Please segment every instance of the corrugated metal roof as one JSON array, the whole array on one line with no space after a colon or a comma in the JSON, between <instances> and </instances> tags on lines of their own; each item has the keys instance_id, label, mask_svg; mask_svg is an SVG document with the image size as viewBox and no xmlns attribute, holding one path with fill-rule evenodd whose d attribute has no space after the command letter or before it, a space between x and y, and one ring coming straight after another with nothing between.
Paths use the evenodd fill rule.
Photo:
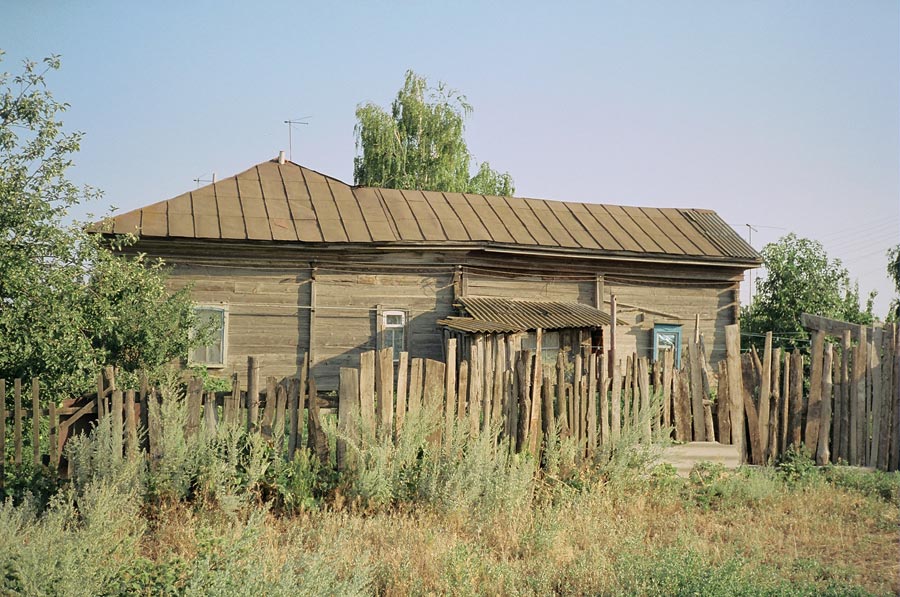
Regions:
<instances>
[{"instance_id":1,"label":"corrugated metal roof","mask_svg":"<svg viewBox=\"0 0 900 597\"><path fill-rule=\"evenodd\" d=\"M463 297L458 300L470 317L453 317L440 321L441 325L462 331L491 333L504 332L508 333L538 329L589 328L609 325L610 319L608 314L593 307L577 303L546 301L531 301L481 297Z\"/></svg>"},{"instance_id":2,"label":"corrugated metal roof","mask_svg":"<svg viewBox=\"0 0 900 597\"><path fill-rule=\"evenodd\" d=\"M761 261L760 255L715 213L707 210L644 208L468 194L355 187L291 162L280 164L276 160L263 162L241 173L171 199L119 215L113 219L113 233L139 233L142 237L242 240L312 243L400 244L445 244L549 250L558 249L608 255L655 255L670 258L754 264Z\"/></svg>"},{"instance_id":3,"label":"corrugated metal roof","mask_svg":"<svg viewBox=\"0 0 900 597\"><path fill-rule=\"evenodd\" d=\"M488 322L479 320L469 317L449 317L437 322L439 325L459 331L470 333L512 333L526 331L518 326L507 325L495 322Z\"/></svg>"}]
</instances>

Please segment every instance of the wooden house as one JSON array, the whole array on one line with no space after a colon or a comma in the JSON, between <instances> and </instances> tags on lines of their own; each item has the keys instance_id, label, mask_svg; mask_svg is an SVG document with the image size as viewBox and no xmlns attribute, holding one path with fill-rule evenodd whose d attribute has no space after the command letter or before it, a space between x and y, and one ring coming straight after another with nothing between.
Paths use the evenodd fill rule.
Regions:
<instances>
[{"instance_id":1,"label":"wooden house","mask_svg":"<svg viewBox=\"0 0 900 597\"><path fill-rule=\"evenodd\" d=\"M221 333L211 345L194 350L189 360L228 373L245 370L247 356L259 356L263 375L294 375L307 352L320 389L335 389L339 366L357 366L360 351L389 346L421 357L440 358L447 335L515 334L518 342L534 344L535 331L541 328L543 348L591 343L596 348L609 342L610 302L613 294L617 303L617 353L653 356L660 347L680 348L698 319L711 363L724 357L724 326L738 321L740 284L745 270L760 265L760 255L715 213L706 209L645 208L469 194L356 187L286 160L282 156L212 184L113 218L114 233L138 232L140 240L134 249L165 259L172 267L171 285L192 285L192 295L202 316L220 321Z\"/></svg>"}]
</instances>

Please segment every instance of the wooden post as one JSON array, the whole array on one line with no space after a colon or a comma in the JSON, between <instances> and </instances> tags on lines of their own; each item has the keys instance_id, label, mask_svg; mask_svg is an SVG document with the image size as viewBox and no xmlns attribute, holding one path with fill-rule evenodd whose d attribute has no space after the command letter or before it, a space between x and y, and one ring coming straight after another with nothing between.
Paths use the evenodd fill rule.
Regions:
<instances>
[{"instance_id":1,"label":"wooden post","mask_svg":"<svg viewBox=\"0 0 900 597\"><path fill-rule=\"evenodd\" d=\"M781 439L780 444L781 452L784 453L788 448L790 444L790 423L791 401L791 381L792 369L791 364L792 360L790 351L784 350L784 369L782 397L781 412Z\"/></svg>"},{"instance_id":2,"label":"wooden post","mask_svg":"<svg viewBox=\"0 0 900 597\"><path fill-rule=\"evenodd\" d=\"M288 447L286 458L289 461L293 461L297 448L302 445L302 424L303 398L300 392L301 381L297 378L291 378L290 383L288 397Z\"/></svg>"},{"instance_id":3,"label":"wooden post","mask_svg":"<svg viewBox=\"0 0 900 597\"><path fill-rule=\"evenodd\" d=\"M725 327L727 377L728 381L728 393L731 404L730 415L732 444L736 446L743 462L746 461L746 448L744 444L744 429L743 384L740 355L740 329L738 324L733 324Z\"/></svg>"},{"instance_id":4,"label":"wooden post","mask_svg":"<svg viewBox=\"0 0 900 597\"><path fill-rule=\"evenodd\" d=\"M826 343L823 349L823 364L821 368L821 399L820 422L818 432L817 449L815 454L817 465L822 466L830 462L831 451L829 445L829 440L832 412L832 379L833 357L833 347L831 343Z\"/></svg>"},{"instance_id":5,"label":"wooden post","mask_svg":"<svg viewBox=\"0 0 900 597\"><path fill-rule=\"evenodd\" d=\"M316 384L314 378L310 376L308 382L309 392L308 415L308 448L312 450L317 456L322 464L328 465L329 459L329 445L321 423Z\"/></svg>"},{"instance_id":6,"label":"wooden post","mask_svg":"<svg viewBox=\"0 0 900 597\"><path fill-rule=\"evenodd\" d=\"M882 350L882 341L884 333L882 328L876 328L869 346L869 368L871 405L869 418L871 433L871 437L868 458L868 466L876 468L880 449L880 440L882 421L882 390L881 357L878 352Z\"/></svg>"},{"instance_id":7,"label":"wooden post","mask_svg":"<svg viewBox=\"0 0 900 597\"><path fill-rule=\"evenodd\" d=\"M529 451L535 458L535 462L540 462L541 432L541 420L542 372L541 353L536 349L531 374L530 403L530 420L528 434L528 446Z\"/></svg>"},{"instance_id":8,"label":"wooden post","mask_svg":"<svg viewBox=\"0 0 900 597\"><path fill-rule=\"evenodd\" d=\"M893 418L893 412L892 397L894 384L900 384L900 380L895 381L893 377L893 363L894 349L893 326L885 327L885 332L883 336L883 343L881 365L882 378L881 415L882 422L880 429L879 452L878 456L877 467L882 470L887 470L890 455L891 425Z\"/></svg>"},{"instance_id":9,"label":"wooden post","mask_svg":"<svg viewBox=\"0 0 900 597\"><path fill-rule=\"evenodd\" d=\"M395 431L395 439L398 439L406 417L408 394L409 366L409 356L408 352L400 352L398 361L397 382L394 425ZM358 385L358 376L357 378L357 387Z\"/></svg>"},{"instance_id":10,"label":"wooden post","mask_svg":"<svg viewBox=\"0 0 900 597\"><path fill-rule=\"evenodd\" d=\"M273 376L267 376L266 381L266 397L261 426L261 434L270 441L273 437L273 425L275 416L276 402L276 391L277 379Z\"/></svg>"},{"instance_id":11,"label":"wooden post","mask_svg":"<svg viewBox=\"0 0 900 597\"><path fill-rule=\"evenodd\" d=\"M438 421L442 410L444 389L445 364L431 359L425 359L425 377L423 397L423 407L430 416L436 416ZM429 443L436 445L440 443L441 439L441 430L439 425L435 430L428 438Z\"/></svg>"},{"instance_id":12,"label":"wooden post","mask_svg":"<svg viewBox=\"0 0 900 597\"><path fill-rule=\"evenodd\" d=\"M48 409L49 421L48 425L49 437L48 445L49 457L49 471L54 478L58 474L59 458L59 430L57 413L55 400L51 399L48 403ZM5 453L0 453L0 459L5 459Z\"/></svg>"},{"instance_id":13,"label":"wooden post","mask_svg":"<svg viewBox=\"0 0 900 597\"><path fill-rule=\"evenodd\" d=\"M225 426L235 425L239 420L241 392L238 374L234 373L232 376L232 388L231 395L225 397L223 410ZM149 410L146 396L143 397L142 408Z\"/></svg>"},{"instance_id":14,"label":"wooden post","mask_svg":"<svg viewBox=\"0 0 900 597\"><path fill-rule=\"evenodd\" d=\"M5 485L6 442L6 418L7 414L6 407L6 379L0 378L0 492L4 491Z\"/></svg>"},{"instance_id":15,"label":"wooden post","mask_svg":"<svg viewBox=\"0 0 900 597\"><path fill-rule=\"evenodd\" d=\"M470 352L469 375L468 394L469 392L469 411L470 433L472 436L476 435L480 428L482 405L482 398L483 376L482 372L483 362L482 342L479 342L480 334L476 334L475 340L471 343Z\"/></svg>"},{"instance_id":16,"label":"wooden post","mask_svg":"<svg viewBox=\"0 0 900 597\"><path fill-rule=\"evenodd\" d=\"M116 458L123 457L123 393L120 389L112 391L111 404L112 449Z\"/></svg>"},{"instance_id":17,"label":"wooden post","mask_svg":"<svg viewBox=\"0 0 900 597\"><path fill-rule=\"evenodd\" d=\"M718 433L718 441L722 444L731 444L730 401L728 393L727 367L725 360L721 360L718 364L718 389L716 401L717 411Z\"/></svg>"},{"instance_id":18,"label":"wooden post","mask_svg":"<svg viewBox=\"0 0 900 597\"><path fill-rule=\"evenodd\" d=\"M633 394L633 376L634 364L631 356L627 356L625 360L625 373L623 393L624 406L623 413L623 424L628 425L632 423L632 414L631 414Z\"/></svg>"},{"instance_id":19,"label":"wooden post","mask_svg":"<svg viewBox=\"0 0 900 597\"><path fill-rule=\"evenodd\" d=\"M637 371L638 373L639 387L641 396L640 401L640 413L643 439L648 446L652 441L652 428L650 414L651 404L649 386L649 362L647 357L639 357Z\"/></svg>"},{"instance_id":20,"label":"wooden post","mask_svg":"<svg viewBox=\"0 0 900 597\"><path fill-rule=\"evenodd\" d=\"M900 469L900 334L898 334L898 328L896 323L892 324L894 338L893 363L893 387L891 399L893 405L892 409L893 413L892 433L889 463L887 469L891 471Z\"/></svg>"},{"instance_id":21,"label":"wooden post","mask_svg":"<svg viewBox=\"0 0 900 597\"><path fill-rule=\"evenodd\" d=\"M150 457L150 465L151 469L155 469L163 455L163 451L161 441L162 434L160 416L160 405L158 401L155 389L151 388L147 398L148 416L148 441Z\"/></svg>"},{"instance_id":22,"label":"wooden post","mask_svg":"<svg viewBox=\"0 0 900 597\"><path fill-rule=\"evenodd\" d=\"M32 426L33 436L32 440L33 454L33 463L36 468L40 467L41 463L40 452L40 422L41 414L39 394L39 382L38 378L32 378Z\"/></svg>"},{"instance_id":23,"label":"wooden post","mask_svg":"<svg viewBox=\"0 0 900 597\"><path fill-rule=\"evenodd\" d=\"M791 398L791 443L795 448L799 447L802 441L802 419L803 397L803 376L804 368L803 357L798 348L792 352L792 363L791 368L793 372Z\"/></svg>"},{"instance_id":24,"label":"wooden post","mask_svg":"<svg viewBox=\"0 0 900 597\"><path fill-rule=\"evenodd\" d=\"M187 437L193 436L198 432L200 423L200 416L202 404L203 382L197 378L192 378L188 384L187 399L187 415L184 432ZM116 400L114 392L113 411L114 422L117 415L121 421L121 408L116 409ZM118 409L119 414L115 415Z\"/></svg>"},{"instance_id":25,"label":"wooden post","mask_svg":"<svg viewBox=\"0 0 900 597\"><path fill-rule=\"evenodd\" d=\"M504 407L506 407L505 392L505 387L503 383L504 375L506 371L506 344L502 337L495 335L494 360L493 388L492 392L493 398L492 411L492 419L495 424L501 424L501 430L506 418Z\"/></svg>"},{"instance_id":26,"label":"wooden post","mask_svg":"<svg viewBox=\"0 0 900 597\"><path fill-rule=\"evenodd\" d=\"M565 389L566 358L565 353L561 348L558 353L557 358L556 371L557 375L556 394L557 407L561 430L561 435L567 438L570 434L571 425L569 419Z\"/></svg>"},{"instance_id":27,"label":"wooden post","mask_svg":"<svg viewBox=\"0 0 900 597\"><path fill-rule=\"evenodd\" d=\"M135 459L139 452L137 424L137 419L135 410L135 392L132 388L125 392L125 429L126 453L129 459ZM58 461L54 462L50 462L54 467L58 465ZM51 425L53 422L53 416L51 416Z\"/></svg>"},{"instance_id":28,"label":"wooden post","mask_svg":"<svg viewBox=\"0 0 900 597\"><path fill-rule=\"evenodd\" d=\"M517 398L518 406L518 424L516 430L516 439L515 444L517 452L527 449L527 435L530 418L529 413L530 387L530 363L533 359L533 351L524 351L520 353L520 358L516 365L516 374L518 378L518 386L519 394Z\"/></svg>"},{"instance_id":29,"label":"wooden post","mask_svg":"<svg viewBox=\"0 0 900 597\"><path fill-rule=\"evenodd\" d=\"M769 439L770 404L771 396L772 350L772 331L765 333L765 340L762 363L759 398L759 430L762 454L764 464L770 456Z\"/></svg>"},{"instance_id":30,"label":"wooden post","mask_svg":"<svg viewBox=\"0 0 900 597\"><path fill-rule=\"evenodd\" d=\"M832 421L830 449L830 454L831 462L836 464L839 460L840 438L842 411L843 406L842 402L843 388L842 390L841 377L842 361L840 353L833 354L832 367L833 398Z\"/></svg>"},{"instance_id":31,"label":"wooden post","mask_svg":"<svg viewBox=\"0 0 900 597\"><path fill-rule=\"evenodd\" d=\"M376 378L375 367L375 351L367 351L360 354L359 381L359 390L361 414L360 415L363 437L367 441L374 441L376 430L375 389ZM413 359L413 369L415 372L417 360L421 368L421 360ZM310 404L314 396L310 391Z\"/></svg>"},{"instance_id":32,"label":"wooden post","mask_svg":"<svg viewBox=\"0 0 900 597\"><path fill-rule=\"evenodd\" d=\"M469 377L469 364L467 360L462 360L459 365L457 399L458 403L457 408L457 419L461 424L466 418L466 407L469 395L468 389Z\"/></svg>"},{"instance_id":33,"label":"wooden post","mask_svg":"<svg viewBox=\"0 0 900 597\"><path fill-rule=\"evenodd\" d=\"M339 373L339 399L338 410L339 418L338 422L339 428L344 435L357 439L353 422L358 415L359 399L359 370L341 367ZM336 444L336 462L338 470L343 471L347 469L346 443L344 439L339 439ZM398 425L398 434L400 428Z\"/></svg>"},{"instance_id":34,"label":"wooden post","mask_svg":"<svg viewBox=\"0 0 900 597\"><path fill-rule=\"evenodd\" d=\"M614 375L613 371L619 367L616 351L617 319L617 310L616 295L611 293L610 298L610 327L609 350L609 365L611 369L610 376L613 377Z\"/></svg>"},{"instance_id":35,"label":"wooden post","mask_svg":"<svg viewBox=\"0 0 900 597\"><path fill-rule=\"evenodd\" d=\"M742 357L743 401L749 433L751 462L756 465L764 465L764 458L761 447L759 422L758 413L753 400L753 394L758 385L756 369L753 362L753 356L745 353Z\"/></svg>"},{"instance_id":36,"label":"wooden post","mask_svg":"<svg viewBox=\"0 0 900 597\"><path fill-rule=\"evenodd\" d=\"M218 425L218 417L216 399L216 393L211 391L206 393L206 397L203 406L203 415L205 427L208 433L213 434L217 431ZM127 414L127 393L126 395L126 416ZM127 417L126 419L126 429L127 427Z\"/></svg>"},{"instance_id":37,"label":"wooden post","mask_svg":"<svg viewBox=\"0 0 900 597\"><path fill-rule=\"evenodd\" d=\"M446 353L445 386L444 390L445 400L445 426L448 433L452 427L457 416L457 410L458 406L456 397L457 387L457 340L454 338L449 338L446 343Z\"/></svg>"},{"instance_id":38,"label":"wooden post","mask_svg":"<svg viewBox=\"0 0 900 597\"><path fill-rule=\"evenodd\" d=\"M782 402L780 381L781 375L782 349L777 348L773 350L772 377L771 385L772 399L772 407L770 412L769 423L770 428L769 433L767 458L773 460L778 457L780 445L780 430L779 421Z\"/></svg>"},{"instance_id":39,"label":"wooden post","mask_svg":"<svg viewBox=\"0 0 900 597\"><path fill-rule=\"evenodd\" d=\"M600 381L598 389L599 413L599 443L601 448L609 444L610 438L609 404L608 402L609 370L606 353L600 354L600 363L599 367L600 373Z\"/></svg>"},{"instance_id":40,"label":"wooden post","mask_svg":"<svg viewBox=\"0 0 900 597\"><path fill-rule=\"evenodd\" d=\"M845 462L850 462L850 428L851 422L851 391L850 366L852 355L851 334L850 330L844 330L842 334L842 361L841 382L842 388L841 399L842 403L841 414L840 437L840 447L839 458Z\"/></svg>"},{"instance_id":41,"label":"wooden post","mask_svg":"<svg viewBox=\"0 0 900 597\"><path fill-rule=\"evenodd\" d=\"M14 463L18 468L22 463L22 422L23 414L22 410L21 381L20 377L14 380Z\"/></svg>"},{"instance_id":42,"label":"wooden post","mask_svg":"<svg viewBox=\"0 0 900 597\"><path fill-rule=\"evenodd\" d=\"M821 331L816 331L812 333L809 394L804 438L806 446L814 458L818 453L819 429L822 414L823 382L823 368L825 333Z\"/></svg>"},{"instance_id":43,"label":"wooden post","mask_svg":"<svg viewBox=\"0 0 900 597\"><path fill-rule=\"evenodd\" d=\"M148 435L149 423L149 410L148 406L149 384L147 373L142 370L140 374L140 387L138 396L140 403L140 420L139 422L142 433L140 438L141 448L149 452L149 439Z\"/></svg>"},{"instance_id":44,"label":"wooden post","mask_svg":"<svg viewBox=\"0 0 900 597\"><path fill-rule=\"evenodd\" d=\"M583 413L581 410L581 406L583 367L583 357L580 342L575 352L573 382L573 393L574 397L572 415L573 435L579 443L584 439L584 432Z\"/></svg>"},{"instance_id":45,"label":"wooden post","mask_svg":"<svg viewBox=\"0 0 900 597\"><path fill-rule=\"evenodd\" d=\"M865 386L865 374L862 365L862 357L859 344L850 350L851 359L850 406L849 435L848 447L850 464L856 466L861 464L861 456L859 448L861 427L860 422L863 417L862 401L864 398L860 396L860 385L862 385L863 395Z\"/></svg>"},{"instance_id":46,"label":"wooden post","mask_svg":"<svg viewBox=\"0 0 900 597\"><path fill-rule=\"evenodd\" d=\"M285 416L287 404L288 392L287 386L289 382L286 378L277 384L275 396L276 400L274 421L272 428L275 449L277 454L283 454L285 430Z\"/></svg>"},{"instance_id":47,"label":"wooden post","mask_svg":"<svg viewBox=\"0 0 900 597\"><path fill-rule=\"evenodd\" d=\"M689 375L687 371L683 369L676 372L675 383L677 384L675 389L676 401L675 420L676 418L676 439L683 438L678 441L683 441L690 442L692 438L690 391Z\"/></svg>"},{"instance_id":48,"label":"wooden post","mask_svg":"<svg viewBox=\"0 0 900 597\"><path fill-rule=\"evenodd\" d=\"M860 339L857 347L858 353L858 359L854 364L854 373L856 377L857 391L857 408L858 416L856 420L857 440L857 459L855 463L862 465L866 464L868 430L867 423L868 414L867 409L867 395L868 343L866 327L860 325L859 330Z\"/></svg>"},{"instance_id":49,"label":"wooden post","mask_svg":"<svg viewBox=\"0 0 900 597\"><path fill-rule=\"evenodd\" d=\"M482 388L481 395L481 428L484 432L490 427L491 421L491 413L493 394L493 377L494 363L492 345L489 336L486 342L482 336L478 339L480 360L479 364L480 382Z\"/></svg>"},{"instance_id":50,"label":"wooden post","mask_svg":"<svg viewBox=\"0 0 900 597\"><path fill-rule=\"evenodd\" d=\"M662 381L663 391L662 395L663 399L663 426L668 429L672 426L672 389L674 362L674 352L666 349L663 353L663 364Z\"/></svg>"},{"instance_id":51,"label":"wooden post","mask_svg":"<svg viewBox=\"0 0 900 597\"><path fill-rule=\"evenodd\" d=\"M536 331L536 343L535 358L532 371L530 401L531 407L528 436L530 452L537 458L540 447L541 423L541 402L543 379L542 350L542 331L539 327Z\"/></svg>"},{"instance_id":52,"label":"wooden post","mask_svg":"<svg viewBox=\"0 0 900 597\"><path fill-rule=\"evenodd\" d=\"M378 351L375 375L376 399L376 415L378 432L386 437L393 437L394 392L393 357L393 348L389 347Z\"/></svg>"},{"instance_id":53,"label":"wooden post","mask_svg":"<svg viewBox=\"0 0 900 597\"><path fill-rule=\"evenodd\" d=\"M706 441L704 412L703 411L703 399L701 371L698 342L692 339L688 344L690 385L690 396L692 419L693 437L694 441Z\"/></svg>"},{"instance_id":54,"label":"wooden post","mask_svg":"<svg viewBox=\"0 0 900 597\"><path fill-rule=\"evenodd\" d=\"M252 433L258 431L259 401L259 380L260 370L257 358L250 356L248 360L247 412L247 430Z\"/></svg>"},{"instance_id":55,"label":"wooden post","mask_svg":"<svg viewBox=\"0 0 900 597\"><path fill-rule=\"evenodd\" d=\"M610 417L610 431L611 447L613 447L619 442L621 434L621 417L622 383L621 370L619 364L612 366L610 401L611 412ZM614 353L610 350L610 358L612 358Z\"/></svg>"}]
</instances>

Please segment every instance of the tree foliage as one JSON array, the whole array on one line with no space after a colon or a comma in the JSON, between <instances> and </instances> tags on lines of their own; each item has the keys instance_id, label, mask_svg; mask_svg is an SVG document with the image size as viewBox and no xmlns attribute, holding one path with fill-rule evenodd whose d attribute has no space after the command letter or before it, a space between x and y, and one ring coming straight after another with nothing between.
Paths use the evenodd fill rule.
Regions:
<instances>
[{"instance_id":1,"label":"tree foliage","mask_svg":"<svg viewBox=\"0 0 900 597\"><path fill-rule=\"evenodd\" d=\"M166 290L162 262L149 262L144 256L126 257L116 251L135 241L133 237L106 238L89 232L79 223L66 223L69 208L100 195L95 189L78 187L65 176L83 135L64 132L60 116L68 106L55 100L45 84L45 74L60 67L59 58L50 56L41 63L26 61L21 74L0 73L0 378L39 376L50 396L74 393L90 388L92 378L100 366L112 364L128 370L159 365L187 352L193 313L186 292L170 295Z\"/></svg>"},{"instance_id":2,"label":"tree foliage","mask_svg":"<svg viewBox=\"0 0 900 597\"><path fill-rule=\"evenodd\" d=\"M865 309L861 308L858 283L851 283L848 271L838 259L829 259L821 243L791 233L764 247L762 252L766 274L757 280L753 302L742 310L741 323L744 332L762 334L768 331L774 332L777 345L790 346L808 340L808 335L799 322L803 312L856 323L869 324L873 322L873 303L875 292L870 293Z\"/></svg>"},{"instance_id":3,"label":"tree foliage","mask_svg":"<svg viewBox=\"0 0 900 597\"><path fill-rule=\"evenodd\" d=\"M511 175L493 170L487 162L479 163L474 176L469 173L473 160L464 138L465 119L473 111L464 96L440 83L436 88L429 88L426 79L409 70L406 74L404 86L398 93L390 112L372 103L361 105L356 110L357 122L355 129L357 156L354 161L354 176L356 184L389 188L463 192L508 196L515 192Z\"/></svg>"},{"instance_id":4,"label":"tree foliage","mask_svg":"<svg viewBox=\"0 0 900 597\"><path fill-rule=\"evenodd\" d=\"M887 272L895 287L895 295L890 304L887 320L892 321L900 321L900 243L888 250L887 255L888 259Z\"/></svg>"}]
</instances>

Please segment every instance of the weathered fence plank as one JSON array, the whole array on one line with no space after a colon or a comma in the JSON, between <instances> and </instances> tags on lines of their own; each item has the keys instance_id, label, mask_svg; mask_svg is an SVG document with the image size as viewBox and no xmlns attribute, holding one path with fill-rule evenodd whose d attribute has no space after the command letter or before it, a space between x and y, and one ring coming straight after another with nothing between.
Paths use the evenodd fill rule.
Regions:
<instances>
[{"instance_id":1,"label":"weathered fence plank","mask_svg":"<svg viewBox=\"0 0 900 597\"><path fill-rule=\"evenodd\" d=\"M378 432L386 437L393 437L394 393L393 347L378 350L375 375L376 409L376 417Z\"/></svg>"},{"instance_id":2,"label":"weathered fence plank","mask_svg":"<svg viewBox=\"0 0 900 597\"><path fill-rule=\"evenodd\" d=\"M409 356L408 352L401 352L398 357L397 374L397 380L394 421L395 437L399 437L401 431L406 417L408 397L409 367Z\"/></svg>"},{"instance_id":3,"label":"weathered fence plank","mask_svg":"<svg viewBox=\"0 0 900 597\"><path fill-rule=\"evenodd\" d=\"M442 411L444 392L445 364L439 361L429 359L425 359L425 374L424 383L423 404L429 413L439 415ZM433 445L438 444L441 440L441 429L438 425L435 430L428 438L429 442Z\"/></svg>"},{"instance_id":4,"label":"weathered fence plank","mask_svg":"<svg viewBox=\"0 0 900 597\"><path fill-rule=\"evenodd\" d=\"M359 369L341 367L339 371L339 402L338 407L339 419L338 423L340 432L358 442L358 434L353 422L358 421L360 400L359 383ZM339 438L336 444L336 462L338 470L347 470L347 456L346 441Z\"/></svg>"},{"instance_id":5,"label":"weathered fence plank","mask_svg":"<svg viewBox=\"0 0 900 597\"><path fill-rule=\"evenodd\" d=\"M769 434L771 397L772 375L772 332L767 332L765 336L765 341L762 362L759 392L759 406L758 410L759 418L759 431L763 461L765 462L769 456Z\"/></svg>"},{"instance_id":6,"label":"weathered fence plank","mask_svg":"<svg viewBox=\"0 0 900 597\"><path fill-rule=\"evenodd\" d=\"M738 324L733 324L725 327L725 332L727 373L729 388L728 393L731 404L730 415L732 444L736 446L743 461L746 461L746 449L744 443L744 416L742 379L740 355L740 333Z\"/></svg>"},{"instance_id":7,"label":"weathered fence plank","mask_svg":"<svg viewBox=\"0 0 900 597\"><path fill-rule=\"evenodd\" d=\"M258 432L259 403L259 381L260 369L258 361L255 357L248 357L247 410L247 430L250 432Z\"/></svg>"},{"instance_id":8,"label":"weathered fence plank","mask_svg":"<svg viewBox=\"0 0 900 597\"><path fill-rule=\"evenodd\" d=\"M277 379L273 376L267 376L266 381L266 396L261 425L261 435L270 441L273 437L273 426L274 422L276 405Z\"/></svg>"},{"instance_id":9,"label":"weathered fence plank","mask_svg":"<svg viewBox=\"0 0 900 597\"><path fill-rule=\"evenodd\" d=\"M40 384L38 378L32 378L32 435L33 463L36 469L41 465L40 450L40 399L39 395L40 391Z\"/></svg>"},{"instance_id":10,"label":"weathered fence plank","mask_svg":"<svg viewBox=\"0 0 900 597\"><path fill-rule=\"evenodd\" d=\"M718 442L724 444L731 444L730 401L728 391L727 365L725 360L721 360L718 364L718 388L716 400L717 412L718 434Z\"/></svg>"},{"instance_id":11,"label":"weathered fence plank","mask_svg":"<svg viewBox=\"0 0 900 597\"><path fill-rule=\"evenodd\" d=\"M832 416L832 393L833 347L831 343L826 343L823 349L823 363L821 369L822 378L820 423L818 433L817 449L815 453L817 464L821 467L830 461L831 451L829 444L829 440Z\"/></svg>"},{"instance_id":12,"label":"weathered fence plank","mask_svg":"<svg viewBox=\"0 0 900 597\"><path fill-rule=\"evenodd\" d=\"M322 426L318 401L318 397L315 379L310 375L308 382L309 393L308 414L308 447L319 459L322 464L327 465L329 461L329 446L327 438Z\"/></svg>"},{"instance_id":13,"label":"weathered fence plank","mask_svg":"<svg viewBox=\"0 0 900 597\"><path fill-rule=\"evenodd\" d=\"M640 357L637 362L638 364L637 370L639 383L640 399L640 421L643 440L648 444L652 441L652 427L650 410L651 408L651 399L649 385L649 360L645 357ZM706 437L705 430L704 431L704 437Z\"/></svg>"},{"instance_id":14,"label":"weathered fence plank","mask_svg":"<svg viewBox=\"0 0 900 597\"><path fill-rule=\"evenodd\" d=\"M812 336L810 359L809 391L804 438L805 444L814 458L817 454L823 395L823 369L825 334L821 331L815 331Z\"/></svg>"},{"instance_id":15,"label":"weathered fence plank","mask_svg":"<svg viewBox=\"0 0 900 597\"><path fill-rule=\"evenodd\" d=\"M445 427L449 430L452 426L457 416L457 409L458 407L456 398L457 388L457 340L454 338L449 338L446 343L445 354L445 386L444 390L445 398Z\"/></svg>"},{"instance_id":16,"label":"weathered fence plank","mask_svg":"<svg viewBox=\"0 0 900 597\"><path fill-rule=\"evenodd\" d=\"M376 380L375 367L375 351L367 351L360 354L359 381L360 409L360 415L363 437L367 439L374 439L376 432L375 389ZM310 388L308 412L311 412L311 406L315 396ZM417 359L413 359L413 367L415 371ZM418 367L422 367L420 361Z\"/></svg>"},{"instance_id":17,"label":"weathered fence plank","mask_svg":"<svg viewBox=\"0 0 900 597\"><path fill-rule=\"evenodd\" d=\"M703 389L701 368L698 343L692 339L688 343L688 371L690 382L690 397L692 421L693 437L693 441L706 441L706 437L703 408Z\"/></svg>"},{"instance_id":18,"label":"weathered fence plank","mask_svg":"<svg viewBox=\"0 0 900 597\"><path fill-rule=\"evenodd\" d=\"M133 459L137 456L139 451L136 409L135 398L135 392L132 388L125 392L125 443L126 453L129 459ZM57 453L51 454L51 466L54 470L58 466ZM51 438L51 446L54 450L57 448L55 439ZM55 412L51 416L51 424L55 426ZM55 411L55 405L51 400L51 408Z\"/></svg>"}]
</instances>

